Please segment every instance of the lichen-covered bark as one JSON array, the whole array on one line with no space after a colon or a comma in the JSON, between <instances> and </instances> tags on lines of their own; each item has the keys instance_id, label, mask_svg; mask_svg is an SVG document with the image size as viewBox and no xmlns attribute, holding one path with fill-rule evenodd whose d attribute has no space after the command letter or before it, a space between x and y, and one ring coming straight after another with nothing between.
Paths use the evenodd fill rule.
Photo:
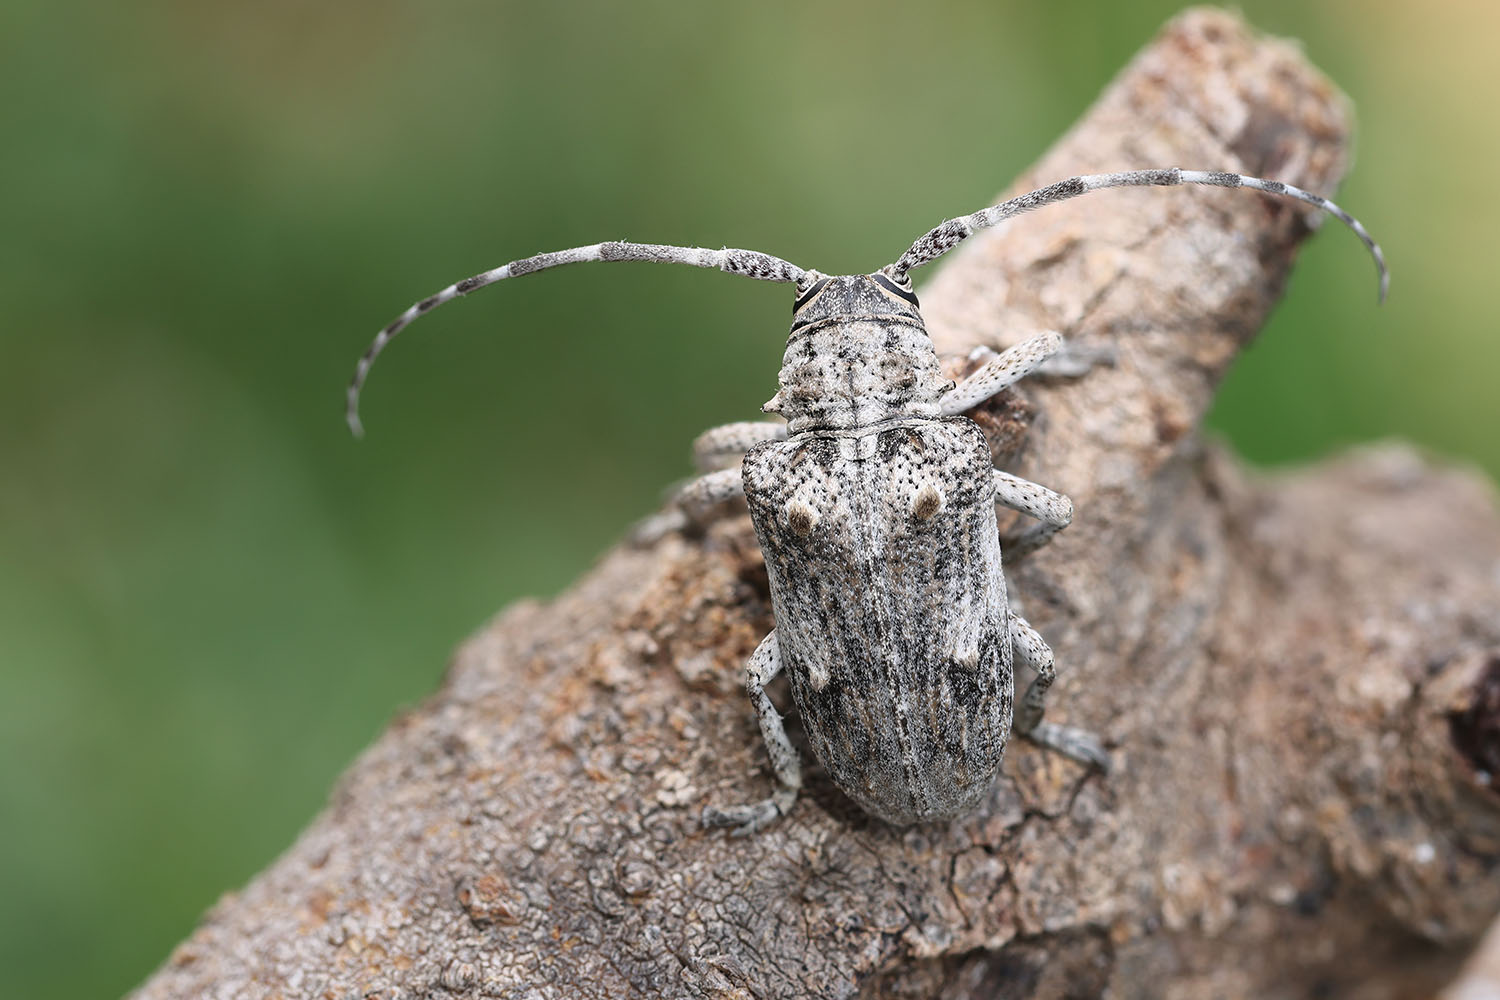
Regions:
<instances>
[{"instance_id":1,"label":"lichen-covered bark","mask_svg":"<svg viewBox=\"0 0 1500 1000\"><path fill-rule=\"evenodd\" d=\"M1276 478L1251 477L1195 434L1218 379L1273 306L1309 217L1296 208L1247 192L1179 190L1102 192L975 238L922 292L938 350L960 357L973 343L1007 346L1044 327L1115 350L1117 363L1077 380L1033 383L978 415L1011 469L1071 494L1079 515L1058 542L1009 572L1022 609L1057 651L1054 718L1101 732L1119 763L1107 779L1017 741L983 810L953 823L896 830L864 815L815 773L791 817L744 841L698 828L702 805L765 795L772 779L739 681L741 664L771 625L764 567L742 508L726 508L696 537L671 536L647 550L618 549L558 600L513 607L463 646L440 693L395 724L347 773L327 810L273 867L215 907L137 997L1014 996L1420 996L1452 979L1500 903L1500 796L1491 788L1500 716L1500 525L1488 486L1391 445ZM1347 161L1346 103L1292 46L1257 37L1230 15L1196 10L1172 22L1023 181L1028 185L1086 171L1176 164L1272 176L1330 194Z\"/></svg>"}]
</instances>

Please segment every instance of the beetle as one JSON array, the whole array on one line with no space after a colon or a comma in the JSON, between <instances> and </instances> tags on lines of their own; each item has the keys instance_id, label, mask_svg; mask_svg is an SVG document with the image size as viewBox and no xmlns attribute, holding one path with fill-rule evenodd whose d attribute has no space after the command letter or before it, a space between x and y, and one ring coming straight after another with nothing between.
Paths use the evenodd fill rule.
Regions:
<instances>
[{"instance_id":1,"label":"beetle","mask_svg":"<svg viewBox=\"0 0 1500 1000\"><path fill-rule=\"evenodd\" d=\"M1088 764L1108 768L1108 755L1092 733L1044 721L1045 695L1056 675L1051 648L1008 601L995 510L997 504L1039 519L1020 542L1026 551L1044 544L1073 519L1072 502L1059 493L994 468L981 429L962 414L1030 373L1064 347L1060 335L1045 332L987 360L957 386L944 376L910 279L910 271L941 256L976 231L1035 209L1109 187L1195 185L1250 189L1302 201L1337 217L1359 236L1377 264L1382 302L1389 286L1383 252L1358 221L1327 199L1282 182L1237 174L1169 168L1074 176L940 225L917 240L896 262L867 275L829 276L756 251L609 242L523 258L460 281L413 305L378 334L360 360L347 391L346 419L357 437L359 395L376 357L411 321L437 306L494 282L566 264L595 261L682 263L797 286L778 390L764 408L785 422L735 423L704 433L694 448L703 466L743 453L741 464L708 472L684 486L656 532L681 524L690 511L743 495L768 569L775 626L749 658L744 679L778 783L769 798L743 805L704 808L703 823L751 835L790 811L802 786L802 761L764 687L785 671L811 749L835 784L869 813L897 825L958 817L976 808L993 782L1012 731ZM1017 660L1035 674L1018 703L1013 692Z\"/></svg>"}]
</instances>

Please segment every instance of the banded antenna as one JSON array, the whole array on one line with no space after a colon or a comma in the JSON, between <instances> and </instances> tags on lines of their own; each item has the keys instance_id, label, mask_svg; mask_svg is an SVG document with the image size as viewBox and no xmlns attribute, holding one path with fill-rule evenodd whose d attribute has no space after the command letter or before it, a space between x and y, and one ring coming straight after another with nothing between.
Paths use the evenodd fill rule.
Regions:
<instances>
[{"instance_id":1,"label":"banded antenna","mask_svg":"<svg viewBox=\"0 0 1500 1000\"><path fill-rule=\"evenodd\" d=\"M1373 256L1379 272L1379 299L1383 303L1388 289L1389 277L1382 251L1360 222L1331 201L1286 183L1232 173L1195 171L1170 168L1074 176L1008 200L965 217L946 221L917 240L887 272L896 280L904 279L908 271L938 258L978 230L992 226L1026 212L1070 199L1094 190L1132 186L1173 186L1192 184L1232 188L1244 187L1299 200L1329 213L1353 230Z\"/></svg>"},{"instance_id":2,"label":"banded antenna","mask_svg":"<svg viewBox=\"0 0 1500 1000\"><path fill-rule=\"evenodd\" d=\"M451 285L413 305L379 332L358 362L346 394L346 421L355 438L364 436L358 412L360 393L376 358L393 339L415 319L436 307L484 286L509 278L568 264L601 261L637 261L684 264L720 270L761 280L785 283L800 283L809 272L780 258L754 251L726 248L718 250L664 245L608 242L537 255L508 263Z\"/></svg>"}]
</instances>

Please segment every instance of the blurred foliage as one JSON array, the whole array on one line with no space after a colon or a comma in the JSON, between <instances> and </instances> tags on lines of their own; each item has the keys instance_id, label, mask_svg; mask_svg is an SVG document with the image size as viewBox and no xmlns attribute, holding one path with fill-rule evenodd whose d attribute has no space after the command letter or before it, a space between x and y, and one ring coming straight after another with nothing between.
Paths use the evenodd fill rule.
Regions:
<instances>
[{"instance_id":1,"label":"blurred foliage","mask_svg":"<svg viewBox=\"0 0 1500 1000\"><path fill-rule=\"evenodd\" d=\"M343 383L372 332L409 302L461 276L527 253L612 238L755 247L828 271L871 270L941 218L976 209L1046 147L1175 8L1168 3L574 3L101 3L11 0L0 11L0 118L8 141L0 163L0 461L0 960L14 997L118 995L149 973L213 900L269 862L320 806L335 776L396 710L433 690L452 645L508 601L562 588L687 470L686 445L706 425L753 416L773 387L789 302L784 290L687 269L580 268L509 284L423 322L386 357L367 397L368 441L352 443L340 419ZM1340 197L1387 245L1395 273L1391 304L1377 311L1370 265L1354 239L1334 225L1309 245L1280 313L1229 380L1213 423L1258 462L1304 460L1350 442L1395 434L1500 471L1493 298L1488 289L1496 133L1474 95L1494 92L1496 8L1476 1L1440 5L1244 0L1257 26L1299 39L1361 109L1360 163Z\"/></svg>"}]
</instances>

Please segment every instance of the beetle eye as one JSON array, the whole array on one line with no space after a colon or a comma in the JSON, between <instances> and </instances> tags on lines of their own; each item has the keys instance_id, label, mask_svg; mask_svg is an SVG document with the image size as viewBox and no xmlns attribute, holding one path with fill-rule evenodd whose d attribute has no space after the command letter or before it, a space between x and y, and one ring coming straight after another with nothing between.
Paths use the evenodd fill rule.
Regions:
<instances>
[{"instance_id":1,"label":"beetle eye","mask_svg":"<svg viewBox=\"0 0 1500 1000\"><path fill-rule=\"evenodd\" d=\"M813 299L829 282L829 278L818 275L817 279L805 285L798 283L798 295L793 305L793 311L794 315ZM816 271L809 274L817 275Z\"/></svg>"},{"instance_id":2,"label":"beetle eye","mask_svg":"<svg viewBox=\"0 0 1500 1000\"><path fill-rule=\"evenodd\" d=\"M904 275L898 280L890 276L886 269L870 274L869 278L887 292L919 308L919 303L914 293L909 277Z\"/></svg>"}]
</instances>

